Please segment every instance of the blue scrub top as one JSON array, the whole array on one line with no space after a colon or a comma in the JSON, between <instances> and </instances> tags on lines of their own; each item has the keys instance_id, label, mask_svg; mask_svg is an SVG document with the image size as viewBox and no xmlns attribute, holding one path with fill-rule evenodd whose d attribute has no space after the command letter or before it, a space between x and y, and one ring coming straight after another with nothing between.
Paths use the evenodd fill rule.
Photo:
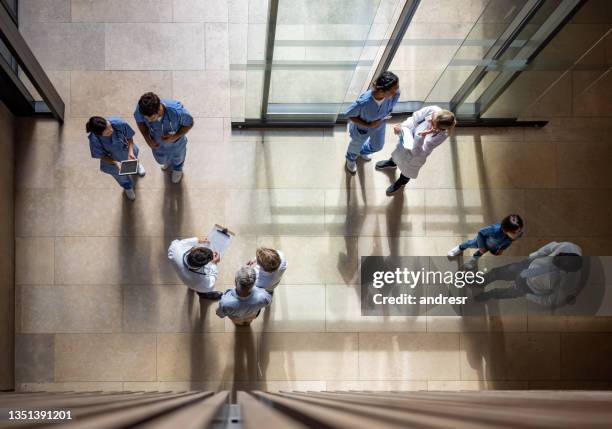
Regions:
<instances>
[{"instance_id":1,"label":"blue scrub top","mask_svg":"<svg viewBox=\"0 0 612 429\"><path fill-rule=\"evenodd\" d=\"M150 122L140 113L138 104L134 113L134 117L137 123L145 123L149 129L150 136L158 143L162 144L161 136L175 133L183 126L189 126L193 125L193 117L184 107L181 102L169 99L160 99L165 108L164 116L161 120ZM186 136L184 136L175 143L186 141Z\"/></svg>"},{"instance_id":2,"label":"blue scrub top","mask_svg":"<svg viewBox=\"0 0 612 429\"><path fill-rule=\"evenodd\" d=\"M500 224L498 223L482 228L479 232L476 239L479 248L483 248L493 253L496 253L507 248L516 240L522 237L522 233L514 240L504 233Z\"/></svg>"},{"instance_id":3,"label":"blue scrub top","mask_svg":"<svg viewBox=\"0 0 612 429\"><path fill-rule=\"evenodd\" d=\"M386 99L379 105L374 99L372 90L368 90L358 97L358 99L349 106L345 113L348 118L354 117L358 117L366 122L370 122L381 119L389 115L400 98L400 93L399 89L393 98ZM384 122L377 128L386 126ZM356 124L357 127L360 127Z\"/></svg>"},{"instance_id":4,"label":"blue scrub top","mask_svg":"<svg viewBox=\"0 0 612 429\"><path fill-rule=\"evenodd\" d=\"M107 119L113 128L113 132L111 136L98 136L93 133L89 133L88 137L89 141L91 154L92 158L100 158L108 156L117 161L128 160L128 140L132 138L135 133L128 123L120 118L112 117ZM118 169L115 165L109 164L101 160L100 163L100 169L104 171L114 172ZM138 148L134 145L134 154L138 155Z\"/></svg>"}]
</instances>

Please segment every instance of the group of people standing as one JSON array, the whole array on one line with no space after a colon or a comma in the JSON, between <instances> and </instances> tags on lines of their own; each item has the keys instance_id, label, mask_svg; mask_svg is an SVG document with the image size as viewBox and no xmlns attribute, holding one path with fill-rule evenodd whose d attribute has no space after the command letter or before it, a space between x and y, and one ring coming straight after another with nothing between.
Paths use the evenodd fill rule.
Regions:
<instances>
[{"instance_id":1,"label":"group of people standing","mask_svg":"<svg viewBox=\"0 0 612 429\"><path fill-rule=\"evenodd\" d=\"M278 285L287 266L287 261L283 253L274 249L260 247L256 252L256 258L247 262L235 274L235 287L222 293L214 290L221 256L211 250L209 240L195 237L172 242L168 250L168 257L182 281L204 299L220 301L216 312L219 317L229 317L237 326L249 325L259 314L261 309L271 304L274 288ZM140 97L134 112L134 118L138 128L162 170L171 170L171 182L180 183L187 150L187 134L194 125L194 119L181 102L169 99L160 99L155 93L147 92ZM125 120L115 117L92 116L85 124L92 158L100 159L100 170L112 176L124 190L126 196L131 202L135 200L134 182L131 175L120 175L121 161L138 160L139 148L134 142L135 132ZM142 178L146 173L144 166L139 160L136 174Z\"/></svg>"},{"instance_id":2,"label":"group of people standing","mask_svg":"<svg viewBox=\"0 0 612 429\"><path fill-rule=\"evenodd\" d=\"M271 303L274 292L287 268L287 260L283 252L271 248L261 247L256 250L255 258L244 263L236 272L234 281L235 287L227 290L223 293L214 290L215 285L218 278L218 265L221 261L221 255L211 249L209 239L193 237L185 239L173 241L168 250L168 257L178 275L185 285L196 292L200 298L220 301L216 313L220 318L227 317L239 326L249 325L259 314L262 309Z\"/></svg>"},{"instance_id":3,"label":"group of people standing","mask_svg":"<svg viewBox=\"0 0 612 429\"><path fill-rule=\"evenodd\" d=\"M171 179L173 183L179 183L183 176L183 166L185 161L187 148L187 139L186 135L194 125L194 119L181 102L169 99L160 99L155 93L149 92L140 97L133 115L138 128L147 144L151 149L156 162L161 165L162 170L171 169ZM135 132L124 119L116 117L105 118L100 116L93 116L87 121L86 128L92 158L100 159L100 170L112 176L124 190L126 197L132 201L136 198L133 179L130 175L119 175L122 161L138 159L139 149L133 139ZM139 161L137 174L141 177L145 176L146 172L143 164Z\"/></svg>"},{"instance_id":4,"label":"group of people standing","mask_svg":"<svg viewBox=\"0 0 612 429\"><path fill-rule=\"evenodd\" d=\"M217 315L230 318L236 325L247 325L272 301L273 291L287 267L287 261L282 252L264 247L257 249L256 258L240 267L235 276L235 287L223 293L214 290L221 255L211 250L208 240L195 237L182 240L174 240L168 250L168 256L183 282L203 299L220 300ZM194 118L179 101L161 98L149 91L141 96L133 113L138 128L162 170L171 169L172 183L180 183L187 150L187 134L194 125ZM376 162L376 170L400 169L400 177L386 189L386 195L392 196L402 189L411 179L416 179L420 170L433 150L447 139L456 125L455 114L436 106L427 106L415 112L405 121L393 128L398 140L390 159ZM386 71L376 78L371 88L362 94L346 111L350 141L347 148L345 168L349 174L354 175L358 158L368 161L384 147L386 123L400 97L399 79L393 72ZM550 243L521 263L493 270L488 274L487 283L500 279L515 279L515 287L504 292L481 292L479 301L491 298L507 298L526 295L541 303L550 301L553 291L558 290L560 273L578 272L582 265L581 248L571 243ZM133 139L135 132L126 121L120 118L92 116L86 124L92 158L100 158L100 169L114 178L124 190L128 200L136 200L132 176L119 174L122 161L138 159L139 149ZM474 239L465 241L449 251L448 256L453 258L469 248L478 249L462 269L476 269L477 259L487 252L497 256L523 235L524 223L519 215L511 214L499 223L483 228ZM146 174L144 165L139 162L137 172L141 177Z\"/></svg>"},{"instance_id":5,"label":"group of people standing","mask_svg":"<svg viewBox=\"0 0 612 429\"><path fill-rule=\"evenodd\" d=\"M582 266L582 252L579 246L568 242L553 242L546 245L522 261L493 269L486 274L483 288L475 298L478 302L493 298L502 299L523 296L539 304L559 305L572 302L579 290L579 272ZM400 169L400 177L385 190L388 197L396 194L412 179L417 179L420 170L433 150L448 138L456 124L455 114L436 106L427 106L416 111L407 120L393 128L398 140L390 159L375 163L375 170ZM399 79L393 72L386 71L376 78L371 89L365 92L346 110L345 115L349 120L348 130L350 139L346 154L345 168L349 174L355 175L358 157L370 162L373 154L381 150L385 143L386 122L400 97ZM524 228L523 220L517 213L506 217L499 223L488 226L480 230L475 238L461 243L448 252L448 258L454 258L469 248L477 249L469 261L462 265L463 270L476 270L478 259L487 252L499 256L515 241L522 237ZM498 280L514 280L513 287L496 289L485 292L484 287Z\"/></svg>"},{"instance_id":6,"label":"group of people standing","mask_svg":"<svg viewBox=\"0 0 612 429\"><path fill-rule=\"evenodd\" d=\"M436 106L427 106L415 112L402 124L394 126L394 132L398 137L398 142L390 159L377 162L375 166L376 170L394 169L399 168L401 176L385 191L389 197L399 191L412 179L416 179L421 168L435 148L445 141L456 124L455 114ZM371 89L365 92L346 110L345 115L349 120L348 128L350 140L347 150L345 168L350 175L356 174L356 164L358 157L367 162L371 160L372 154L382 150L385 142L386 121L391 118L391 112L400 98L399 79L393 72L386 71L376 78Z\"/></svg>"}]
</instances>

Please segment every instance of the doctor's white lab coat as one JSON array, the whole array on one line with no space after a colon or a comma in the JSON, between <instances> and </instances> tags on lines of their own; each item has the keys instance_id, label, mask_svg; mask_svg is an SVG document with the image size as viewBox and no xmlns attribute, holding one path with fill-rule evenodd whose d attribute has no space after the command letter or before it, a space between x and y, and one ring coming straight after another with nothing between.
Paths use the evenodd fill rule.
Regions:
<instances>
[{"instance_id":1,"label":"doctor's white lab coat","mask_svg":"<svg viewBox=\"0 0 612 429\"><path fill-rule=\"evenodd\" d=\"M197 237L181 240L174 240L171 244L168 250L168 257L178 275L181 279L189 288L198 292L210 292L213 290L218 274L217 264L210 262L197 272L190 271L184 262L184 254L199 243Z\"/></svg>"},{"instance_id":2,"label":"doctor's white lab coat","mask_svg":"<svg viewBox=\"0 0 612 429\"><path fill-rule=\"evenodd\" d=\"M437 134L429 134L424 137L419 135L418 133L429 129L431 125L431 117L433 113L442 110L439 106L427 106L413 113L413 115L401 124L402 131L402 135L396 147L392 153L392 159L397 165L403 175L413 179L417 178L420 168L424 165L429 154L448 137L448 131L444 130Z\"/></svg>"}]
</instances>

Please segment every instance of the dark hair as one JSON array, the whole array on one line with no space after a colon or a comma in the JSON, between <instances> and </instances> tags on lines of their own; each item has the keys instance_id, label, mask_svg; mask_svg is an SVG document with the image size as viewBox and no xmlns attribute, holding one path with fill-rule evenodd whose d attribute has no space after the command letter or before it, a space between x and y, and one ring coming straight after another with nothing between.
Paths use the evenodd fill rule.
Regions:
<instances>
[{"instance_id":1,"label":"dark hair","mask_svg":"<svg viewBox=\"0 0 612 429\"><path fill-rule=\"evenodd\" d=\"M99 136L103 133L107 126L107 121L105 118L98 116L92 116L86 124L86 133L92 133Z\"/></svg>"},{"instance_id":2,"label":"dark hair","mask_svg":"<svg viewBox=\"0 0 612 429\"><path fill-rule=\"evenodd\" d=\"M151 92L147 92L141 96L138 102L138 107L141 114L145 116L151 116L158 113L160 105L160 99L155 93Z\"/></svg>"},{"instance_id":3,"label":"dark hair","mask_svg":"<svg viewBox=\"0 0 612 429\"><path fill-rule=\"evenodd\" d=\"M575 272L581 269L583 264L583 260L581 256L577 254L573 253L559 253L553 257L553 264L560 269L567 272Z\"/></svg>"},{"instance_id":4,"label":"dark hair","mask_svg":"<svg viewBox=\"0 0 612 429\"><path fill-rule=\"evenodd\" d=\"M513 214L507 216L502 220L501 225L503 232L515 232L523 228L523 220L519 215Z\"/></svg>"},{"instance_id":5,"label":"dark hair","mask_svg":"<svg viewBox=\"0 0 612 429\"><path fill-rule=\"evenodd\" d=\"M209 263L213 258L213 253L211 249L204 247L195 247L188 253L187 258L187 262L191 267L198 268L202 267Z\"/></svg>"},{"instance_id":6,"label":"dark hair","mask_svg":"<svg viewBox=\"0 0 612 429\"><path fill-rule=\"evenodd\" d=\"M387 91L391 89L399 83L399 79L393 72L389 71L385 71L378 76L375 80L373 86L374 90Z\"/></svg>"}]
</instances>

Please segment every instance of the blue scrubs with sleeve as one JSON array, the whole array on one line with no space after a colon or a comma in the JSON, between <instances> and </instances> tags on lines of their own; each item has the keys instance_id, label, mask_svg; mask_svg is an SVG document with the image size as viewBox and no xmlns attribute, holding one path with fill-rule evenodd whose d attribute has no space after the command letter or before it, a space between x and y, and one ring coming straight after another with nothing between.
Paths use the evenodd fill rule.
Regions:
<instances>
[{"instance_id":1,"label":"blue scrubs with sleeve","mask_svg":"<svg viewBox=\"0 0 612 429\"><path fill-rule=\"evenodd\" d=\"M521 232L514 240L505 234L500 223L486 226L480 230L475 238L471 240L467 240L459 245L460 251L469 248L485 249L495 255L500 251L507 249L514 242L522 237L523 233ZM483 256L479 249L472 255L476 258Z\"/></svg>"},{"instance_id":2,"label":"blue scrubs with sleeve","mask_svg":"<svg viewBox=\"0 0 612 429\"><path fill-rule=\"evenodd\" d=\"M114 161L124 161L128 159L128 140L133 138L135 132L125 120L113 117L107 119L113 128L113 132L111 136L98 136L90 132L88 136L90 148L92 158L96 158L100 159L100 170L113 176L118 183L125 189L133 189L133 181L130 175L119 175L119 170L115 164L110 164L100 158L107 156L111 157ZM133 149L136 158L138 155L139 149L135 143Z\"/></svg>"},{"instance_id":3,"label":"blue scrubs with sleeve","mask_svg":"<svg viewBox=\"0 0 612 429\"><path fill-rule=\"evenodd\" d=\"M386 121L383 121L377 128L362 128L358 125L352 122L349 123L349 134L351 138L346 155L346 159L350 161L355 161L359 155L368 155L379 151L383 148L385 140L385 129ZM389 115L400 97L399 89L393 98L386 98L380 105L375 101L372 90L367 90L346 110L345 114L348 118L357 117L367 122L379 120Z\"/></svg>"},{"instance_id":4,"label":"blue scrubs with sleeve","mask_svg":"<svg viewBox=\"0 0 612 429\"><path fill-rule=\"evenodd\" d=\"M136 122L145 124L149 130L149 134L154 141L161 145L152 151L155 159L160 165L169 164L174 171L182 171L186 155L187 138L185 135L173 142L163 142L160 136L164 135L175 134L181 127L193 125L193 117L184 107L181 102L169 99L160 99L165 108L163 117L159 120L150 122L141 114L137 105L134 114Z\"/></svg>"}]
</instances>

